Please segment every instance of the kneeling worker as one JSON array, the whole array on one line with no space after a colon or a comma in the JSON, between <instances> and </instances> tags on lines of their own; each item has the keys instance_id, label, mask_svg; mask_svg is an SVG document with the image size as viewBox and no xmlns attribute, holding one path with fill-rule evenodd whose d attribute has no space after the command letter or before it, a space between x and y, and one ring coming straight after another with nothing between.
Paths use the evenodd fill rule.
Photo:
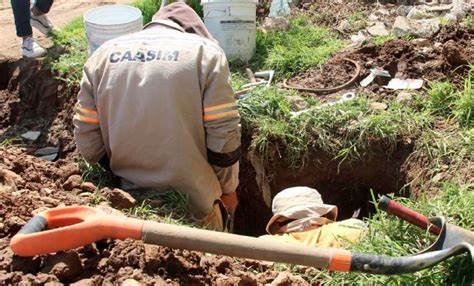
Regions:
<instances>
[{"instance_id":1,"label":"kneeling worker","mask_svg":"<svg viewBox=\"0 0 474 286\"><path fill-rule=\"evenodd\" d=\"M337 222L336 221L338 210L336 206L324 204L320 194L314 189L307 187L294 187L283 190L274 197L272 204L272 208L273 216L267 225L267 232L272 235L261 236L265 239L276 239L287 242L301 243L307 246L330 247L342 248L356 242L365 236L367 229L365 223L360 220L353 218Z\"/></svg>"},{"instance_id":2,"label":"kneeling worker","mask_svg":"<svg viewBox=\"0 0 474 286\"><path fill-rule=\"evenodd\" d=\"M224 230L223 214L234 213L237 203L236 189L238 184L239 159L241 154L240 129L240 119L230 82L230 73L227 60L223 51L208 32L198 15L184 3L175 3L160 9L143 31L117 38L107 42L92 54L85 65L74 120L74 131L77 148L86 160L92 163L101 162L109 165L114 174L139 187L162 189L172 187L189 195L189 211L203 225L216 230Z\"/></svg>"}]
</instances>

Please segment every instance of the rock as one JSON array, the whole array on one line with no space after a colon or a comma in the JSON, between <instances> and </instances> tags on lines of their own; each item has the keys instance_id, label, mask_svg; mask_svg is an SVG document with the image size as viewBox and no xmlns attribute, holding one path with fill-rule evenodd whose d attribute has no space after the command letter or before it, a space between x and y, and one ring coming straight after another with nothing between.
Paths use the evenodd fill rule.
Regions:
<instances>
[{"instance_id":1,"label":"rock","mask_svg":"<svg viewBox=\"0 0 474 286\"><path fill-rule=\"evenodd\" d=\"M93 193L97 191L98 191L98 189L93 183L89 182L85 182L81 184L80 187L83 191Z\"/></svg>"},{"instance_id":2,"label":"rock","mask_svg":"<svg viewBox=\"0 0 474 286\"><path fill-rule=\"evenodd\" d=\"M435 16L435 14L431 13L428 9L428 7L423 5L419 5L412 8L406 17L409 19L419 20L420 19L426 19L431 18Z\"/></svg>"},{"instance_id":3,"label":"rock","mask_svg":"<svg viewBox=\"0 0 474 286\"><path fill-rule=\"evenodd\" d=\"M302 285L309 285L309 283L305 281L305 280L298 276L295 276L290 273L286 272L282 272L269 284L272 286L283 286Z\"/></svg>"},{"instance_id":4,"label":"rock","mask_svg":"<svg viewBox=\"0 0 474 286\"><path fill-rule=\"evenodd\" d=\"M345 32L351 30L351 26L348 20L346 19L345 19L341 21L336 28L336 30L337 30L341 32Z\"/></svg>"},{"instance_id":5,"label":"rock","mask_svg":"<svg viewBox=\"0 0 474 286\"><path fill-rule=\"evenodd\" d=\"M386 110L388 108L387 104L378 102L373 102L370 104L370 108L374 110Z\"/></svg>"},{"instance_id":6,"label":"rock","mask_svg":"<svg viewBox=\"0 0 474 286\"><path fill-rule=\"evenodd\" d=\"M398 16L395 21L392 31L395 36L400 37L407 35L411 35L423 38L428 38L432 36L440 30L440 20L439 18L419 20L410 20L407 18L402 16Z\"/></svg>"},{"instance_id":7,"label":"rock","mask_svg":"<svg viewBox=\"0 0 474 286\"><path fill-rule=\"evenodd\" d=\"M108 188L105 188L100 191L104 196L110 203L110 204L113 208L122 209L130 208L136 205L136 200L128 193L120 189L116 188L112 190Z\"/></svg>"},{"instance_id":8,"label":"rock","mask_svg":"<svg viewBox=\"0 0 474 286\"><path fill-rule=\"evenodd\" d=\"M440 29L440 19L438 18L435 18L431 19L427 19L415 21L414 23L411 23L412 28L413 26L412 34L418 37L424 38L428 38L432 36L437 33Z\"/></svg>"},{"instance_id":9,"label":"rock","mask_svg":"<svg viewBox=\"0 0 474 286\"><path fill-rule=\"evenodd\" d=\"M44 211L48 210L50 208L46 207L43 206L43 207L38 208L32 211L32 215L35 216Z\"/></svg>"},{"instance_id":10,"label":"rock","mask_svg":"<svg viewBox=\"0 0 474 286\"><path fill-rule=\"evenodd\" d=\"M451 11L447 14L446 13L445 17L447 20L456 21L460 19L461 19L473 9L474 5L472 2L461 0L453 0L452 7Z\"/></svg>"},{"instance_id":11,"label":"rock","mask_svg":"<svg viewBox=\"0 0 474 286\"><path fill-rule=\"evenodd\" d=\"M76 175L81 173L80 170L76 164L72 163L68 164L67 164L60 167L59 171L59 175L64 179L68 178L73 175Z\"/></svg>"},{"instance_id":12,"label":"rock","mask_svg":"<svg viewBox=\"0 0 474 286\"><path fill-rule=\"evenodd\" d=\"M124 286L138 286L145 285L133 279L125 279L127 280L123 281L121 285Z\"/></svg>"},{"instance_id":13,"label":"rock","mask_svg":"<svg viewBox=\"0 0 474 286\"><path fill-rule=\"evenodd\" d=\"M160 249L159 247L155 245L145 244L144 247L144 254L146 269L153 272L157 270L160 264L161 258Z\"/></svg>"},{"instance_id":14,"label":"rock","mask_svg":"<svg viewBox=\"0 0 474 286\"><path fill-rule=\"evenodd\" d=\"M39 131L28 131L20 135L23 138L32 141L36 141L39 137L41 134L41 132Z\"/></svg>"},{"instance_id":15,"label":"rock","mask_svg":"<svg viewBox=\"0 0 474 286\"><path fill-rule=\"evenodd\" d=\"M402 16L397 16L393 25L392 32L396 37L401 37L407 35L411 32L411 28L409 20L406 17Z\"/></svg>"},{"instance_id":16,"label":"rock","mask_svg":"<svg viewBox=\"0 0 474 286\"><path fill-rule=\"evenodd\" d=\"M302 110L307 108L308 106L308 104L305 99L300 96L294 95L296 96L286 96L285 98L293 109L299 111L297 110Z\"/></svg>"},{"instance_id":17,"label":"rock","mask_svg":"<svg viewBox=\"0 0 474 286\"><path fill-rule=\"evenodd\" d=\"M45 282L44 286L61 286L65 284L55 281L51 281L46 283Z\"/></svg>"},{"instance_id":18,"label":"rock","mask_svg":"<svg viewBox=\"0 0 474 286\"><path fill-rule=\"evenodd\" d=\"M412 39L412 43L419 47L427 47L431 45L431 43L428 39L424 38L418 38L413 40Z\"/></svg>"},{"instance_id":19,"label":"rock","mask_svg":"<svg viewBox=\"0 0 474 286\"><path fill-rule=\"evenodd\" d=\"M378 16L374 14L371 14L368 16L368 20L373 22L377 22L379 19L379 17Z\"/></svg>"},{"instance_id":20,"label":"rock","mask_svg":"<svg viewBox=\"0 0 474 286\"><path fill-rule=\"evenodd\" d=\"M0 183L2 183L4 185L10 186L23 185L24 183L24 181L22 177L14 172L10 170L4 169L0 169Z\"/></svg>"},{"instance_id":21,"label":"rock","mask_svg":"<svg viewBox=\"0 0 474 286\"><path fill-rule=\"evenodd\" d=\"M412 10L413 6L405 5L400 5L397 9L396 13L400 16L404 16L404 17L408 15L411 10Z\"/></svg>"},{"instance_id":22,"label":"rock","mask_svg":"<svg viewBox=\"0 0 474 286\"><path fill-rule=\"evenodd\" d=\"M398 93L397 98L396 96L396 100L398 103L405 104L410 104L413 100L413 95L409 92L401 91L403 92Z\"/></svg>"},{"instance_id":23,"label":"rock","mask_svg":"<svg viewBox=\"0 0 474 286\"><path fill-rule=\"evenodd\" d=\"M43 188L39 191L42 192L43 192L49 195L53 193L55 191L49 188Z\"/></svg>"},{"instance_id":24,"label":"rock","mask_svg":"<svg viewBox=\"0 0 474 286\"><path fill-rule=\"evenodd\" d=\"M77 252L73 251L65 252L46 257L45 265L41 271L45 273L49 273L55 275L61 281L66 281L80 274L83 270L82 264Z\"/></svg>"},{"instance_id":25,"label":"rock","mask_svg":"<svg viewBox=\"0 0 474 286\"><path fill-rule=\"evenodd\" d=\"M72 190L72 189L81 187L82 183L82 179L80 175L73 175L69 177L63 185L62 185L65 190Z\"/></svg>"},{"instance_id":26,"label":"rock","mask_svg":"<svg viewBox=\"0 0 474 286\"><path fill-rule=\"evenodd\" d=\"M47 147L39 149L35 151L34 155L40 158L41 159L49 161L54 161L58 156L59 151L59 147L53 147L55 146L51 147Z\"/></svg>"},{"instance_id":27,"label":"rock","mask_svg":"<svg viewBox=\"0 0 474 286\"><path fill-rule=\"evenodd\" d=\"M26 221L21 218L17 216L13 216L4 220L4 224L10 229L10 232L15 232L21 229L22 226L26 224Z\"/></svg>"},{"instance_id":28,"label":"rock","mask_svg":"<svg viewBox=\"0 0 474 286\"><path fill-rule=\"evenodd\" d=\"M262 26L262 28L265 32L276 31L287 31L289 28L289 22L286 18L282 17L266 17Z\"/></svg>"},{"instance_id":29,"label":"rock","mask_svg":"<svg viewBox=\"0 0 474 286\"><path fill-rule=\"evenodd\" d=\"M71 283L70 286L95 286L96 284L94 279L90 278L86 279L83 279L78 281L74 283Z\"/></svg>"},{"instance_id":30,"label":"rock","mask_svg":"<svg viewBox=\"0 0 474 286\"><path fill-rule=\"evenodd\" d=\"M376 22L375 25L371 26L372 27L367 28L368 33L373 36L386 36L390 34L388 30L386 28L384 23L382 22Z\"/></svg>"}]
</instances>

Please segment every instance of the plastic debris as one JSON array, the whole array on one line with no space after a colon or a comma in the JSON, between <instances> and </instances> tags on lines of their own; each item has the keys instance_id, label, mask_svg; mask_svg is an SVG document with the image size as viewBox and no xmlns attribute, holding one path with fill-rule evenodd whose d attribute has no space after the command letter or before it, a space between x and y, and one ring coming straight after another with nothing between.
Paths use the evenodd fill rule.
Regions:
<instances>
[{"instance_id":1,"label":"plastic debris","mask_svg":"<svg viewBox=\"0 0 474 286\"><path fill-rule=\"evenodd\" d=\"M424 81L421 79L404 79L394 78L387 84L389 85L383 86L386 88L396 90L410 89L414 90L419 89L422 87Z\"/></svg>"},{"instance_id":2,"label":"plastic debris","mask_svg":"<svg viewBox=\"0 0 474 286\"><path fill-rule=\"evenodd\" d=\"M330 106L336 105L344 102L352 100L356 98L356 94L353 92L348 92L344 94L337 100L325 103L318 106L313 107L306 109L294 112L291 112L292 117L296 117L302 114L307 113L312 110L315 110L323 108Z\"/></svg>"},{"instance_id":3,"label":"plastic debris","mask_svg":"<svg viewBox=\"0 0 474 286\"><path fill-rule=\"evenodd\" d=\"M32 141L36 141L39 137L41 134L41 132L39 131L28 131L22 134L21 135L22 138Z\"/></svg>"},{"instance_id":4,"label":"plastic debris","mask_svg":"<svg viewBox=\"0 0 474 286\"><path fill-rule=\"evenodd\" d=\"M360 82L360 84L362 87L366 87L367 86L374 81L377 76L386 77L390 78L391 77L388 71L379 69L371 69L370 72L370 74Z\"/></svg>"}]
</instances>

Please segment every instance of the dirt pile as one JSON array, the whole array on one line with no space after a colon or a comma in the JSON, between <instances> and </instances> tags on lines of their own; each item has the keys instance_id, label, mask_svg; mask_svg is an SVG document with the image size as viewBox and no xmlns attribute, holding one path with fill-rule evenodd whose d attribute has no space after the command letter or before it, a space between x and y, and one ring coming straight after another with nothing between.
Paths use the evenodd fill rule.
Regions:
<instances>
[{"instance_id":1,"label":"dirt pile","mask_svg":"<svg viewBox=\"0 0 474 286\"><path fill-rule=\"evenodd\" d=\"M137 241L103 241L75 250L30 258L22 258L14 256L8 245L10 238L35 214L47 208L69 205L88 204L88 198L77 194L82 186L92 187L83 183L79 185L76 179L78 170L73 163L67 160L60 160L53 163L27 155L20 148L0 148L0 285L17 285L21 283L25 285L43 285L49 282L76 283L75 285L174 285L262 285L275 282L271 285L309 285L305 281L288 273L281 274L271 269L272 264L248 260L235 261L231 258L204 254L185 250L174 250L164 247L146 245ZM63 190L72 188L71 192Z\"/></svg>"},{"instance_id":2,"label":"dirt pile","mask_svg":"<svg viewBox=\"0 0 474 286\"><path fill-rule=\"evenodd\" d=\"M0 84L0 141L10 140L21 143L18 135L28 131L41 131L41 136L35 142L26 142L31 149L30 153L41 147L56 146L60 148L60 157L64 157L70 154L75 150L72 132L73 128L72 124L73 108L76 101L77 87L67 88L65 84L56 79L50 70L44 67L45 63L41 61L23 59L14 62L6 59L0 63L0 70L2 77Z\"/></svg>"},{"instance_id":3,"label":"dirt pile","mask_svg":"<svg viewBox=\"0 0 474 286\"><path fill-rule=\"evenodd\" d=\"M437 81L450 80L461 85L469 68L468 64L474 62L474 29L457 26L446 26L435 36L429 39L410 41L399 39L388 41L381 45L369 44L356 50L337 54L321 68L316 68L300 74L291 79L289 84L310 88L333 87L345 82L351 77L355 68L341 59L345 57L357 61L362 66L359 81L369 75L370 69L377 68L387 70L393 78L412 79L420 78L426 81ZM382 87L389 79L380 80L379 80L360 91L379 93L391 93ZM349 88L356 88L355 84Z\"/></svg>"}]
</instances>

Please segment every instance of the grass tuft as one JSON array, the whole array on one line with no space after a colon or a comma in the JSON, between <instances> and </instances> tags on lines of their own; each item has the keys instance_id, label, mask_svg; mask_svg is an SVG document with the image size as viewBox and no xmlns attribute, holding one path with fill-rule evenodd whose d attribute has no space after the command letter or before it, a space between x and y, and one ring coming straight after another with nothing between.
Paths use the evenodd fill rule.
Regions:
<instances>
[{"instance_id":1,"label":"grass tuft","mask_svg":"<svg viewBox=\"0 0 474 286\"><path fill-rule=\"evenodd\" d=\"M306 70L312 67L322 65L328 60L330 56L343 47L343 42L337 39L335 35L328 29L315 26L311 24L308 18L304 17L290 19L290 27L288 31L280 31L265 33L259 31L257 34L257 52L252 61L253 68L256 70L263 69L271 69L275 70L277 77L287 77Z\"/></svg>"}]
</instances>

